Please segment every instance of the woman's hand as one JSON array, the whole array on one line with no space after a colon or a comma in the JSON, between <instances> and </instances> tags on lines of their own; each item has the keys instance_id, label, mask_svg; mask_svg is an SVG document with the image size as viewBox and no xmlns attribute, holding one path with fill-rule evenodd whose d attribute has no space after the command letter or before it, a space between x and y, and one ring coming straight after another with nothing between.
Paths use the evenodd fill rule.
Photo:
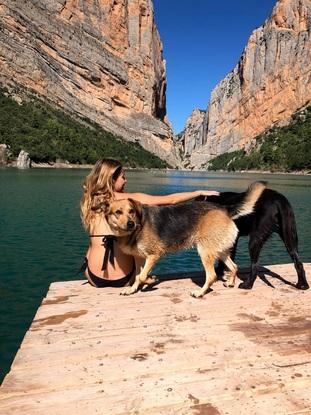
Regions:
<instances>
[{"instance_id":1,"label":"woman's hand","mask_svg":"<svg viewBox=\"0 0 311 415\"><path fill-rule=\"evenodd\" d=\"M196 191L197 195L196 197L201 196L219 196L220 193L217 191L202 190L198 190Z\"/></svg>"}]
</instances>

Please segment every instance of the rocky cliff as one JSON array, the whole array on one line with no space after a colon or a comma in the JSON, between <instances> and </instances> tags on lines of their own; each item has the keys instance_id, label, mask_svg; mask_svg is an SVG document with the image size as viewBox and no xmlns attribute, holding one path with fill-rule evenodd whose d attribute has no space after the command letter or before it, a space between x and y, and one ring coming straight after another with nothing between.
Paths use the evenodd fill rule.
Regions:
<instances>
[{"instance_id":1,"label":"rocky cliff","mask_svg":"<svg viewBox=\"0 0 311 415\"><path fill-rule=\"evenodd\" d=\"M203 123L205 116L205 111L197 109L195 109L187 120L186 126L182 133L182 136L178 139L181 139L182 148L182 152L185 158L189 157L195 149L202 147L203 143Z\"/></svg>"},{"instance_id":2,"label":"rocky cliff","mask_svg":"<svg viewBox=\"0 0 311 415\"><path fill-rule=\"evenodd\" d=\"M286 122L296 110L306 105L311 101L311 0L279 0L264 25L253 32L237 66L212 91L208 107L203 117L196 117L196 123L193 122L193 113L189 118L184 132L180 135L179 142L185 157L192 148L191 155L185 158L185 163L193 167L198 167L215 156L223 153L245 148L253 138L273 125Z\"/></svg>"},{"instance_id":3,"label":"rocky cliff","mask_svg":"<svg viewBox=\"0 0 311 415\"><path fill-rule=\"evenodd\" d=\"M0 0L0 82L5 85L18 85L36 93L41 97L79 116L87 118L99 124L105 129L131 141L137 141L146 149L175 165L176 159L172 150L172 133L166 118L166 84L165 63L162 58L162 45L154 21L152 0L47 0L42 2L35 0Z\"/></svg>"}]
</instances>

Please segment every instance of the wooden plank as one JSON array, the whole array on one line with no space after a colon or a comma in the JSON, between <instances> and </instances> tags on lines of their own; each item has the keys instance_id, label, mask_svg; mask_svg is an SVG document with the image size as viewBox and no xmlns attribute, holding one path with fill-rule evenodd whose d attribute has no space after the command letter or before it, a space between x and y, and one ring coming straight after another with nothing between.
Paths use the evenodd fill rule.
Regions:
<instances>
[{"instance_id":1,"label":"wooden plank","mask_svg":"<svg viewBox=\"0 0 311 415\"><path fill-rule=\"evenodd\" d=\"M291 264L267 267L281 278L266 275L273 288L258 278L252 291L225 288L219 280L211 292L202 299L194 299L189 294L198 282L198 273L186 274L179 280L175 274L149 291L141 291L130 297L119 296L119 289L96 289L79 281L53 283L20 347L11 369L0 389L0 414L60 415L69 413L82 414L194 414L300 414L311 414L311 290L301 291L284 282L282 278L292 283L296 281L295 270ZM311 264L305 264L307 275L311 275Z\"/></svg>"}]
</instances>

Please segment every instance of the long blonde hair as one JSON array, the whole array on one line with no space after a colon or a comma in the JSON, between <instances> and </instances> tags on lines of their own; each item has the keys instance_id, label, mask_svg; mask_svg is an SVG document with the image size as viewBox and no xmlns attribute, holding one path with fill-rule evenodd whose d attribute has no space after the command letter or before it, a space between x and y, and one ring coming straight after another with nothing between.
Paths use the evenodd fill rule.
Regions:
<instances>
[{"instance_id":1,"label":"long blonde hair","mask_svg":"<svg viewBox=\"0 0 311 415\"><path fill-rule=\"evenodd\" d=\"M112 159L101 159L96 162L93 168L83 183L84 192L80 204L80 214L83 225L87 231L90 229L90 225L95 215L103 212L104 203L114 199L114 181L117 179L123 168L119 161Z\"/></svg>"}]
</instances>

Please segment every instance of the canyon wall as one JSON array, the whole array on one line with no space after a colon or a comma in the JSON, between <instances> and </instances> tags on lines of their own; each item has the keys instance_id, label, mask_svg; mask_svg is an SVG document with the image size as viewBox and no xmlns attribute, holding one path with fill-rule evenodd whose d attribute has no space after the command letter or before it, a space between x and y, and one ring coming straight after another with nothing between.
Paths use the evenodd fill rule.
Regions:
<instances>
[{"instance_id":1,"label":"canyon wall","mask_svg":"<svg viewBox=\"0 0 311 415\"><path fill-rule=\"evenodd\" d=\"M41 2L36 0L0 0L0 83L5 86L19 86L33 92L53 104L69 112L97 123L105 129L130 141L137 141L145 148L173 165L177 163L174 151L171 128L166 117L166 83L165 62L162 57L162 44L154 20L152 0L46 0Z\"/></svg>"},{"instance_id":2,"label":"canyon wall","mask_svg":"<svg viewBox=\"0 0 311 415\"><path fill-rule=\"evenodd\" d=\"M274 125L286 123L294 112L311 102L311 0L279 0L276 4L271 15L264 24L253 32L237 65L212 91L207 110L203 117L189 117L184 132L180 134L178 140L185 166L190 167L198 167L220 154L245 148L252 139Z\"/></svg>"}]
</instances>

